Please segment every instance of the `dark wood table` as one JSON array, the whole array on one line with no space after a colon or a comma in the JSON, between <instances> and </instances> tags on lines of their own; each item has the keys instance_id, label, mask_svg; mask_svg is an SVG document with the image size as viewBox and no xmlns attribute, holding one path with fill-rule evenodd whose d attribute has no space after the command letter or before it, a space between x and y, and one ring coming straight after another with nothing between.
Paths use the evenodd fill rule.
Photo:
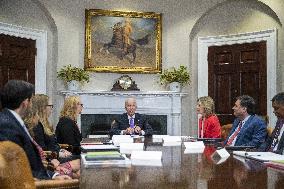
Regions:
<instances>
[{"instance_id":1,"label":"dark wood table","mask_svg":"<svg viewBox=\"0 0 284 189\"><path fill-rule=\"evenodd\" d=\"M179 146L167 147L160 144L151 142L148 138L145 142L146 150L149 151L162 151L162 167L148 166L132 166L127 168L109 167L103 168L99 167L91 168L85 168L82 166L81 171L80 188L84 189L103 188L160 188L164 189L171 188L204 189L233 189L237 188L250 189L277 189L284 188L284 171L268 168L262 163L257 161L240 159L243 161L240 161L231 155L226 161L220 164L212 160L211 155L215 150L215 145L207 145L203 153L204 154L184 154L184 145Z\"/></svg>"}]
</instances>

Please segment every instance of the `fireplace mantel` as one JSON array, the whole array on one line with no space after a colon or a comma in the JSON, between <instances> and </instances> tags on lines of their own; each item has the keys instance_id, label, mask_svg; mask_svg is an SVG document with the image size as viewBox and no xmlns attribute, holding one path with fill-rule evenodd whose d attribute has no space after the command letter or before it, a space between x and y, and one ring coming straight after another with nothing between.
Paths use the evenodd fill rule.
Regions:
<instances>
[{"instance_id":1,"label":"fireplace mantel","mask_svg":"<svg viewBox=\"0 0 284 189\"><path fill-rule=\"evenodd\" d=\"M182 98L188 94L168 91L149 91L145 92L141 91L61 91L60 93L64 96L79 95L84 106L82 114L120 114L125 112L124 106L125 100L130 97L135 97L137 101L137 112L142 114L155 115L167 115L167 134L172 135L181 135L181 110ZM80 126L80 118L78 122ZM81 127L85 127L82 124Z\"/></svg>"}]
</instances>

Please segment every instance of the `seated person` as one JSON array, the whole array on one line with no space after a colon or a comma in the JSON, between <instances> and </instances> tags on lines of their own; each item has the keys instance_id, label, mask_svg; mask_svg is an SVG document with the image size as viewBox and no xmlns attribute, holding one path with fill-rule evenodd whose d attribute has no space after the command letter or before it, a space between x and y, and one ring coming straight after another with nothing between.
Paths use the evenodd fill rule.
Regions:
<instances>
[{"instance_id":1,"label":"seated person","mask_svg":"<svg viewBox=\"0 0 284 189\"><path fill-rule=\"evenodd\" d=\"M30 164L33 176L38 179L72 179L66 175L62 175L45 169L41 160L40 152L38 150L34 141L30 135L24 123L23 118L29 108L31 103L30 100L34 92L34 86L27 82L19 80L9 80L4 86L1 92L1 97L0 97L3 110L0 114L0 141L10 141L15 143L22 147L26 154Z\"/></svg>"},{"instance_id":2,"label":"seated person","mask_svg":"<svg viewBox=\"0 0 284 189\"><path fill-rule=\"evenodd\" d=\"M247 95L243 95L238 97L233 108L234 114L237 117L233 123L233 125L230 133L224 143L225 146L253 146L257 148L264 142L267 134L266 125L264 121L259 117L255 115L255 102L253 98Z\"/></svg>"},{"instance_id":3,"label":"seated person","mask_svg":"<svg viewBox=\"0 0 284 189\"><path fill-rule=\"evenodd\" d=\"M65 99L63 107L60 113L60 118L58 124L57 123L55 134L56 132L57 142L60 144L66 144L71 145L73 146L73 150L76 149L73 153L73 154L77 155L81 154L79 149L82 138L79 128L77 124L77 118L82 111L83 105L81 101L79 96L70 96Z\"/></svg>"},{"instance_id":4,"label":"seated person","mask_svg":"<svg viewBox=\"0 0 284 189\"><path fill-rule=\"evenodd\" d=\"M283 154L284 146L284 134L283 136L284 128L284 92L280 92L282 93L279 93L272 98L272 106L274 110L274 113L277 117L277 122L275 127L273 131L272 132L271 136L268 136L265 142L265 143L262 144L259 149L261 151L267 151L274 152L279 154Z\"/></svg>"},{"instance_id":5,"label":"seated person","mask_svg":"<svg viewBox=\"0 0 284 189\"><path fill-rule=\"evenodd\" d=\"M55 136L54 130L48 119L50 117L52 110L53 106L51 103L50 99L47 95L43 94L37 94L32 97L32 105L38 112L39 121L38 124L34 125L30 125L26 124L29 129L29 131L36 142L41 146L43 150L48 151L50 151L56 153L57 157L59 158L60 162L67 160L67 161L72 159L72 153L64 149L60 149L60 147Z\"/></svg>"},{"instance_id":6,"label":"seated person","mask_svg":"<svg viewBox=\"0 0 284 189\"><path fill-rule=\"evenodd\" d=\"M138 113L135 113L137 108L136 99L132 98L128 98L125 102L125 107L126 113L122 114L118 119L114 120L111 126L110 134L113 135L128 135L133 134L142 135L146 135L148 136L153 134L153 130L151 126L145 118L144 116Z\"/></svg>"},{"instance_id":7,"label":"seated person","mask_svg":"<svg viewBox=\"0 0 284 189\"><path fill-rule=\"evenodd\" d=\"M197 113L200 114L201 114L201 116L198 123L198 132L199 130L198 138L220 138L221 136L221 128L218 117L215 114L215 107L214 102L212 98L208 96L203 96L205 97L200 97L197 101Z\"/></svg>"},{"instance_id":8,"label":"seated person","mask_svg":"<svg viewBox=\"0 0 284 189\"><path fill-rule=\"evenodd\" d=\"M31 104L32 104L27 111L26 115L24 117L24 121L26 126L29 130L30 135L34 139L36 135L36 134L45 135L41 133L35 133L33 129L40 126L43 127L43 124L39 121L41 121L45 124L48 124L47 120L43 120L42 117L47 117L42 114L46 114L43 112L50 112L50 108L46 106L48 101L48 99L46 95L41 95L37 94L31 97ZM41 159L44 164L46 164L51 163L52 167L59 173L63 175L67 175L71 177L72 178L79 178L80 163L80 159L69 161L68 160L63 163L61 163L55 158L57 157L52 157L48 158L44 152L43 149L40 144L39 145L36 141L34 142L37 148L41 155ZM39 141L41 144L45 142L43 141ZM53 140L51 141L55 142L57 140L54 137L55 141ZM46 142L49 143L51 142Z\"/></svg>"}]
</instances>

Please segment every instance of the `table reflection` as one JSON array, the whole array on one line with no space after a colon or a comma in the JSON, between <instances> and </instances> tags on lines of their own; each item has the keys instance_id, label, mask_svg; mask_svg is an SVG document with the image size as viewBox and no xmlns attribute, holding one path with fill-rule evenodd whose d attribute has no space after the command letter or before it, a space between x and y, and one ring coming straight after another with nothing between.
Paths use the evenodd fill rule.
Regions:
<instances>
[{"instance_id":1,"label":"table reflection","mask_svg":"<svg viewBox=\"0 0 284 189\"><path fill-rule=\"evenodd\" d=\"M153 142L149 139L145 139L145 150L150 151L162 151L162 166L134 166L121 168L115 167L106 167L84 168L82 165L80 187L88 189L89 188L161 188L165 189L170 188L219 189L225 188L234 189L246 189L255 188L259 189L274 188L283 188L284 180L284 173L281 171L269 168L267 169L263 163L257 161L244 159L231 155L228 159L220 164L211 158L216 149L214 145L206 145L203 153L199 154L184 154L185 149L183 145L179 146L162 146L162 144Z\"/></svg>"}]
</instances>

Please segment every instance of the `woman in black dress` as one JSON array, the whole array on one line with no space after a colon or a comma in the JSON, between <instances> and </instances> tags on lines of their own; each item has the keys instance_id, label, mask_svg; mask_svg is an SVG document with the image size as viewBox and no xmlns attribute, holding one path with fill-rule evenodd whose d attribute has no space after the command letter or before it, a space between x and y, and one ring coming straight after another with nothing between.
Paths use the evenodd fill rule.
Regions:
<instances>
[{"instance_id":1,"label":"woman in black dress","mask_svg":"<svg viewBox=\"0 0 284 189\"><path fill-rule=\"evenodd\" d=\"M58 143L63 144L67 144L72 145L74 150L75 148L79 149L82 138L79 128L77 124L77 118L82 111L83 104L82 104L79 96L70 96L65 99L63 107L60 114L60 118L56 128L56 134ZM80 152L78 149L77 153L78 155Z\"/></svg>"}]
</instances>

